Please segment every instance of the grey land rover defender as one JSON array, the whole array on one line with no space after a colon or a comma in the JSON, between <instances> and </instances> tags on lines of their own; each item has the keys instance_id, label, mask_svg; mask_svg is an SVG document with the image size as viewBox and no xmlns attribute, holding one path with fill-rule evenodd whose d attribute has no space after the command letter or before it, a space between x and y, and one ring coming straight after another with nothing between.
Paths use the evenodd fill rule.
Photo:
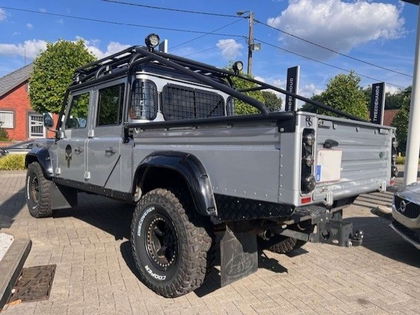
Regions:
<instances>
[{"instance_id":1,"label":"grey land rover defender","mask_svg":"<svg viewBox=\"0 0 420 315\"><path fill-rule=\"evenodd\" d=\"M395 173L395 162L391 148L395 137L393 128L367 122L317 102L241 74L242 63L236 62L231 71L154 50L160 40L153 33L146 41L146 46L134 46L78 69L67 92L55 131L57 137L38 142L26 157L27 175L27 203L31 215L37 218L51 216L53 210L76 207L78 191L99 194L135 205L131 227L132 253L142 281L151 289L165 297L181 296L201 286L209 269L219 263L222 286L230 283L258 270L258 251L266 248L285 254L309 241L347 246L361 244L363 233L354 231L351 223L342 220L342 209L362 193L385 190ZM267 89L288 95L329 111L342 118L303 112L269 112L264 104L250 96L248 92ZM257 109L261 113L250 115L237 115L234 108L239 101ZM254 87L241 90L235 87L234 80L242 80L252 83ZM51 129L53 119L46 113L43 123Z\"/></svg>"}]
</instances>

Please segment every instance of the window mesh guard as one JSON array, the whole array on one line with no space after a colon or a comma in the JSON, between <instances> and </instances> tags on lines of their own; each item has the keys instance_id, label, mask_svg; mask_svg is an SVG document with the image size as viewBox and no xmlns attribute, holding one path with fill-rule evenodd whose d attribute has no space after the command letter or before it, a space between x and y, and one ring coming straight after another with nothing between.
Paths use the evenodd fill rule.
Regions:
<instances>
[{"instance_id":1,"label":"window mesh guard","mask_svg":"<svg viewBox=\"0 0 420 315\"><path fill-rule=\"evenodd\" d=\"M163 88L162 97L163 104L162 105L162 110L165 120L178 120L187 119L204 118L225 116L224 105L224 100L222 96L216 93L186 87L177 85L168 84Z\"/></svg>"},{"instance_id":2,"label":"window mesh guard","mask_svg":"<svg viewBox=\"0 0 420 315\"><path fill-rule=\"evenodd\" d=\"M157 88L155 84L150 81L136 80L134 83L132 92L131 101L130 113L129 113L131 120L152 120L156 118L158 105L157 98Z\"/></svg>"}]
</instances>

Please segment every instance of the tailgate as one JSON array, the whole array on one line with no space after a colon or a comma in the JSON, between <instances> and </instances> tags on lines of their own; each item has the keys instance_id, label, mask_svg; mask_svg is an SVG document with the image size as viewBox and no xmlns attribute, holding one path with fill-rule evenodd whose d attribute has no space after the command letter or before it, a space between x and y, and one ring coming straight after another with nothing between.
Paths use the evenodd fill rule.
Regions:
<instances>
[{"instance_id":1,"label":"tailgate","mask_svg":"<svg viewBox=\"0 0 420 315\"><path fill-rule=\"evenodd\" d=\"M363 193L378 190L384 190L390 182L391 172L392 141L394 136L394 129L389 127L329 117L318 117L316 136L315 170L316 186L315 193L328 190L332 192L334 200L357 195Z\"/></svg>"}]
</instances>

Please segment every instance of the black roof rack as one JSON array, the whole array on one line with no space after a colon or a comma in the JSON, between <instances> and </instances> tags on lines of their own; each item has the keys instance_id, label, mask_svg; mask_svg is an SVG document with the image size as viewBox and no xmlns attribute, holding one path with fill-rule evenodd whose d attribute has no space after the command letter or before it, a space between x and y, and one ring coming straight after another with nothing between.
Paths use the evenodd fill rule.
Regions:
<instances>
[{"instance_id":1,"label":"black roof rack","mask_svg":"<svg viewBox=\"0 0 420 315\"><path fill-rule=\"evenodd\" d=\"M333 108L324 104L266 83L238 73L225 69L218 68L210 65L174 55L152 50L142 46L133 46L119 52L76 69L72 86L89 82L99 78L111 76L117 72L122 72L129 75L135 66L148 63L152 63L168 67L192 77L201 82L241 100L257 108L265 115L269 112L264 104L244 93L256 90L273 90L300 100L338 115L351 119L361 121L366 121L357 117ZM235 88L220 82L220 79L227 79L230 84L230 77L236 77L255 84L256 86L252 88L243 90L236 90Z\"/></svg>"}]
</instances>

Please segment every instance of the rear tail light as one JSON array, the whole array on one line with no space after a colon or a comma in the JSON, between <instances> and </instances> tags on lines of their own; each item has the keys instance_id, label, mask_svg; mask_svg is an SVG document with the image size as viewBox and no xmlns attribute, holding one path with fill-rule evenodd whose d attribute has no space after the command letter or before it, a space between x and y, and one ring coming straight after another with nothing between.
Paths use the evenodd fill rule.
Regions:
<instances>
[{"instance_id":1,"label":"rear tail light","mask_svg":"<svg viewBox=\"0 0 420 315\"><path fill-rule=\"evenodd\" d=\"M303 133L302 142L302 154L301 161L302 159L301 168L301 191L305 194L309 193L315 189L316 183L315 178L313 174L314 156L315 137L315 133L313 129L304 129Z\"/></svg>"},{"instance_id":2,"label":"rear tail light","mask_svg":"<svg viewBox=\"0 0 420 315\"><path fill-rule=\"evenodd\" d=\"M391 177L397 177L399 172L397 167L396 165L397 151L398 145L398 141L394 138L392 138L392 143L391 167Z\"/></svg>"}]
</instances>

